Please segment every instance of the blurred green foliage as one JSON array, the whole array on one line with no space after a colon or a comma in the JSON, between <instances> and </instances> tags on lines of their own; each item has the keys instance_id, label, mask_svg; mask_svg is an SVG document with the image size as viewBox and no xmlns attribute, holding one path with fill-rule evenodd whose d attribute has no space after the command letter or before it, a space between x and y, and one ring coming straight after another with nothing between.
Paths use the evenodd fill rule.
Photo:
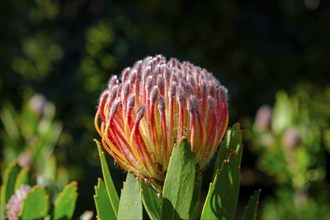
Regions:
<instances>
[{"instance_id":1,"label":"blurred green foliage","mask_svg":"<svg viewBox=\"0 0 330 220\"><path fill-rule=\"evenodd\" d=\"M64 167L58 166L56 158L53 153L55 144L57 144L62 129L62 125L54 120L55 114L55 108L54 104L46 100L44 96L40 94L35 94L31 99L24 103L21 112L17 112L11 104L4 105L3 109L0 112L1 113L0 117L4 130L1 137L3 145L2 149L3 158L1 161L1 172L6 166L15 159L22 166L31 169L47 181L61 188L67 184L69 177L67 170Z\"/></svg>"},{"instance_id":2,"label":"blurred green foliage","mask_svg":"<svg viewBox=\"0 0 330 220\"><path fill-rule=\"evenodd\" d=\"M3 174L3 182L1 186L0 213L0 219L10 219L8 220L17 219L71 219L74 212L77 198L77 182L74 181L66 185L61 193L55 192L53 185L45 184L39 180L40 176L33 174L28 167L22 166L15 160L9 164Z\"/></svg>"},{"instance_id":3,"label":"blurred green foliage","mask_svg":"<svg viewBox=\"0 0 330 220\"><path fill-rule=\"evenodd\" d=\"M214 72L221 82L228 87L230 95L230 124L239 120L241 116L250 116L264 103L269 104L274 101L274 94L278 89L291 90L300 80L323 86L329 83L330 28L330 1L320 0L288 1L284 0L274 1L170 1L162 2L158 1L68 0L36 0L26 1L0 1L0 106L1 113L0 138L0 162L2 171L10 160L24 151L34 147L35 143L41 143L46 141L45 148L54 153L57 165L64 173L69 172L70 179L78 180L83 193L78 195L83 203L77 204L80 211L94 208L92 199L94 180L101 175L98 165L97 152L92 141L96 134L93 124L93 119L98 98L111 74L119 74L123 68L146 56L161 53L168 57L172 56L184 60L189 60ZM47 137L46 130L40 129L36 123L29 127L31 117L26 109L27 101L37 93L42 94L56 106L56 110L47 122L57 135L62 127L60 136ZM124 179L121 171L114 170L116 186ZM8 126L16 125L16 137L11 138ZM37 118L37 123L44 119ZM49 162L54 161L51 156Z\"/></svg>"},{"instance_id":4,"label":"blurred green foliage","mask_svg":"<svg viewBox=\"0 0 330 220\"><path fill-rule=\"evenodd\" d=\"M254 122L247 122L246 129L246 137L249 144L258 156L258 168L268 176L275 186L275 198L269 197L261 204L263 211L262 219L281 219L285 218L296 219L327 219L330 214L329 207L330 203L330 199L329 183L326 178L327 172L327 155L330 151L329 133L330 129L328 124L330 117L330 108L329 104L330 96L330 87L313 86L312 84L299 84L290 97L285 91L279 91L276 96L276 101L274 107L266 106L262 106L258 111Z\"/></svg>"}]
</instances>

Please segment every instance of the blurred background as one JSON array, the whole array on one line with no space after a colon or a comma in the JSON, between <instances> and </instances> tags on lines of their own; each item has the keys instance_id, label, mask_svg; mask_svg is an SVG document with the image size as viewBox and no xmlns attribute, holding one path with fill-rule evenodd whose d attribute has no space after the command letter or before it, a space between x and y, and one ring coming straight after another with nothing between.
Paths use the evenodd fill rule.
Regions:
<instances>
[{"instance_id":1,"label":"blurred background","mask_svg":"<svg viewBox=\"0 0 330 220\"><path fill-rule=\"evenodd\" d=\"M329 83L330 73L330 1L318 0L236 1L150 1L75 0L58 1L44 0L13 0L0 2L0 157L1 173L10 161L17 159L22 166L27 166L59 189L72 180L78 180L79 194L75 217L87 210L94 210L93 195L97 178L102 176L95 144L92 138L98 138L93 122L100 93L106 88L106 83L112 74L120 74L121 70L148 55L162 54L168 57L175 57L182 61L187 60L214 73L221 83L229 89L230 125L238 121L243 125L245 150L243 154L240 201L240 211L254 190L262 188L260 219L301 218L329 219L329 172L326 168L328 164L330 139L329 121L330 91ZM108 156L119 190L125 175ZM206 170L205 175L210 177L211 170ZM210 180L204 181L206 191Z\"/></svg>"}]
</instances>

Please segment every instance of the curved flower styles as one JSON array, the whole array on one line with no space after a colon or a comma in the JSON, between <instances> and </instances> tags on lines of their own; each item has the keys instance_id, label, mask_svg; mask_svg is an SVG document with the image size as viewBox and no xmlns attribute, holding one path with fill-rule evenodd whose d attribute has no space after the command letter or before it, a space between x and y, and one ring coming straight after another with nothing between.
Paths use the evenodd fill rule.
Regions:
<instances>
[{"instance_id":1,"label":"curved flower styles","mask_svg":"<svg viewBox=\"0 0 330 220\"><path fill-rule=\"evenodd\" d=\"M133 67L124 69L119 80L115 75L108 82L108 87L101 95L99 104L95 119L95 126L102 139L102 144L105 149L117 162L126 171L134 173L136 177L157 182L162 183L164 180L172 150L183 136L187 137L191 145L191 149L195 154L195 160L201 169L206 165L216 150L225 132L228 122L228 112L226 95L227 91L210 72L187 62L180 62L173 58L168 61L161 54L154 57L148 57L135 63Z\"/></svg>"}]
</instances>

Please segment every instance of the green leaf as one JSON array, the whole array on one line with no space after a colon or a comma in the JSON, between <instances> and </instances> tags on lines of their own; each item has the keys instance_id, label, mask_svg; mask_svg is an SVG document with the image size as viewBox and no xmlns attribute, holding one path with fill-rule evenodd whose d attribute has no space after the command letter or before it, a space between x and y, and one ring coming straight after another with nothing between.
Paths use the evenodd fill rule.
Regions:
<instances>
[{"instance_id":1,"label":"green leaf","mask_svg":"<svg viewBox=\"0 0 330 220\"><path fill-rule=\"evenodd\" d=\"M261 190L256 190L258 191L255 191L254 195L250 197L247 207L246 207L242 216L241 220L255 220L257 215L257 209L259 201L259 198Z\"/></svg>"},{"instance_id":2,"label":"green leaf","mask_svg":"<svg viewBox=\"0 0 330 220\"><path fill-rule=\"evenodd\" d=\"M19 127L17 121L18 116L17 115L14 108L10 103L9 105L5 105L5 108L2 109L0 116L0 118L4 127L4 129L6 132L10 140L18 140L20 137Z\"/></svg>"},{"instance_id":3,"label":"green leaf","mask_svg":"<svg viewBox=\"0 0 330 220\"><path fill-rule=\"evenodd\" d=\"M15 192L23 185L32 185L30 184L31 180L30 174L29 172L29 168L25 167L23 167L18 174L16 179L14 192Z\"/></svg>"},{"instance_id":4,"label":"green leaf","mask_svg":"<svg viewBox=\"0 0 330 220\"><path fill-rule=\"evenodd\" d=\"M1 187L1 199L2 211L3 213L5 209L6 211L6 204L9 200L12 195L14 194L15 190L15 184L17 177L21 170L21 168L18 164L17 161L12 161L14 162L10 163L4 173L3 181L3 185Z\"/></svg>"},{"instance_id":5,"label":"green leaf","mask_svg":"<svg viewBox=\"0 0 330 220\"><path fill-rule=\"evenodd\" d=\"M107 193L105 184L101 178L98 178L98 183L96 187L95 185L95 191L94 200L96 208L97 214L97 219L116 219L116 216Z\"/></svg>"},{"instance_id":6,"label":"green leaf","mask_svg":"<svg viewBox=\"0 0 330 220\"><path fill-rule=\"evenodd\" d=\"M63 191L59 194L56 200L54 208L54 219L71 219L75 209L76 201L78 196L77 191L77 183L78 182L74 181L64 187Z\"/></svg>"},{"instance_id":7,"label":"green leaf","mask_svg":"<svg viewBox=\"0 0 330 220\"><path fill-rule=\"evenodd\" d=\"M116 217L118 216L119 200L119 198L114 184L112 178L103 152L99 142L97 140L93 140L96 142L98 149L101 165L103 175L107 192L108 195Z\"/></svg>"},{"instance_id":8,"label":"green leaf","mask_svg":"<svg viewBox=\"0 0 330 220\"><path fill-rule=\"evenodd\" d=\"M197 173L195 179L195 183L193 196L191 205L189 213L189 219L191 219L193 220L198 218L199 210L200 199L202 183L202 176L203 178L202 171L201 173Z\"/></svg>"},{"instance_id":9,"label":"green leaf","mask_svg":"<svg viewBox=\"0 0 330 220\"><path fill-rule=\"evenodd\" d=\"M183 138L179 142L178 146L173 149L171 158L170 159L167 174L165 179L163 191L162 214L162 219L185 219L189 218L189 212L194 190L196 166L193 153L190 149L190 145L187 139Z\"/></svg>"},{"instance_id":10,"label":"green leaf","mask_svg":"<svg viewBox=\"0 0 330 220\"><path fill-rule=\"evenodd\" d=\"M142 200L145 208L151 220L157 220L161 218L161 213L162 197L151 187L145 183L141 181L140 182L140 186L142 190Z\"/></svg>"},{"instance_id":11,"label":"green leaf","mask_svg":"<svg viewBox=\"0 0 330 220\"><path fill-rule=\"evenodd\" d=\"M240 166L242 155L242 136L239 124L235 124L232 129L227 131L226 141L222 143L220 147L219 153L225 153L225 157L219 154L218 159L224 158L222 164L221 169L219 169L219 161L216 165L216 172L213 183L211 183L202 212L201 219L233 219L236 209L239 191L240 181ZM225 151L221 148L225 148Z\"/></svg>"},{"instance_id":12,"label":"green leaf","mask_svg":"<svg viewBox=\"0 0 330 220\"><path fill-rule=\"evenodd\" d=\"M127 175L126 182L124 182L123 189L121 193L120 202L119 201L118 219L143 219L143 210L141 194L138 181L135 179L133 174L128 173Z\"/></svg>"},{"instance_id":13,"label":"green leaf","mask_svg":"<svg viewBox=\"0 0 330 220\"><path fill-rule=\"evenodd\" d=\"M21 112L20 118L21 122L20 127L22 135L23 134L27 134L27 136L38 136L38 123L40 119L38 115L34 112L32 110L29 102L25 102L23 106L23 110Z\"/></svg>"},{"instance_id":14,"label":"green leaf","mask_svg":"<svg viewBox=\"0 0 330 220\"><path fill-rule=\"evenodd\" d=\"M224 138L220 145L217 156L214 169L213 176L213 180L218 171L222 169L221 168L224 161L225 160L229 157L232 151L235 150L237 151L242 145L242 135L240 129L240 125L241 124L237 123L233 125L231 129L228 129Z\"/></svg>"},{"instance_id":15,"label":"green leaf","mask_svg":"<svg viewBox=\"0 0 330 220\"><path fill-rule=\"evenodd\" d=\"M39 134L40 138L37 139L35 143L32 158L33 156L33 161L35 161L35 165L38 170L40 170L45 177L49 178L54 181L55 180L56 172L56 159L54 155L50 156L49 158L45 159L44 155L49 155L51 154L55 144L60 136L62 127L59 123L54 122L47 120L45 120L42 122L45 127L45 131L44 129L43 132Z\"/></svg>"},{"instance_id":16,"label":"green leaf","mask_svg":"<svg viewBox=\"0 0 330 220\"><path fill-rule=\"evenodd\" d=\"M38 163L39 168L38 169L42 174L44 178L51 180L55 182L55 181L57 177L57 168L58 170L57 164L57 160L55 155L53 154L46 158L42 156L41 156L40 160L37 160L41 163Z\"/></svg>"},{"instance_id":17,"label":"green leaf","mask_svg":"<svg viewBox=\"0 0 330 220\"><path fill-rule=\"evenodd\" d=\"M22 205L19 216L21 217L19 218L23 220L38 219L43 219L47 214L49 206L48 195L47 195L45 190L39 186L35 185L28 193Z\"/></svg>"}]
</instances>

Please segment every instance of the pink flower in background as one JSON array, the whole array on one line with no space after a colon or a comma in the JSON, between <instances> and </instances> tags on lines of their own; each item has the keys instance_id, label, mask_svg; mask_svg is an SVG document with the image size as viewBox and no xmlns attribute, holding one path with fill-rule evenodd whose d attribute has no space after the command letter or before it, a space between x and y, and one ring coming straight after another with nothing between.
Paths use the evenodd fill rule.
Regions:
<instances>
[{"instance_id":1,"label":"pink flower in background","mask_svg":"<svg viewBox=\"0 0 330 220\"><path fill-rule=\"evenodd\" d=\"M255 124L258 129L262 131L263 131L270 128L272 117L272 109L271 107L267 105L262 105L258 110L255 117Z\"/></svg>"},{"instance_id":2,"label":"pink flower in background","mask_svg":"<svg viewBox=\"0 0 330 220\"><path fill-rule=\"evenodd\" d=\"M19 218L19 214L22 204L31 188L29 185L22 185L15 193L15 194L11 196L6 206L7 210L7 218L10 220L18 220Z\"/></svg>"}]
</instances>

